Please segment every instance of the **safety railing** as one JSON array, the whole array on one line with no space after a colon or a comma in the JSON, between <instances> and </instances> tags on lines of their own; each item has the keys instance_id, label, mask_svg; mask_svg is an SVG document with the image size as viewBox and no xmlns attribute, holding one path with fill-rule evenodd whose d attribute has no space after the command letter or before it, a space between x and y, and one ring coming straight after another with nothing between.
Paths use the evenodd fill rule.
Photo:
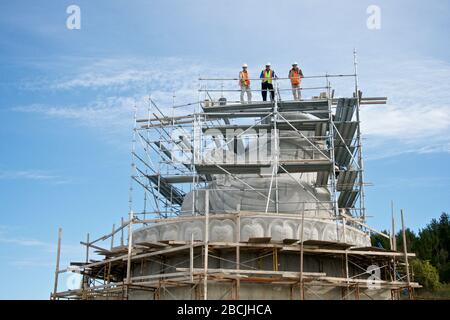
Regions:
<instances>
[{"instance_id":1,"label":"safety railing","mask_svg":"<svg viewBox=\"0 0 450 320\"><path fill-rule=\"evenodd\" d=\"M223 78L199 78L200 86L197 92L206 94L203 101L199 101L202 107L227 105L228 104L250 104L259 103L262 101L271 101L274 99L278 101L298 101L312 99L324 99L333 98L334 94L330 86L330 79L335 78L347 78L356 77L356 74L327 74L319 75L305 76L301 77L301 83L297 86L292 86L290 82L291 77L255 78L249 78L250 83L249 87L241 86L241 80L239 77ZM259 88L255 86L264 81L269 81L273 84L273 88ZM325 80L324 84L311 85L311 80L316 80L320 81ZM292 97L286 95L292 91ZM259 92L263 98L257 97ZM218 93L221 97L213 96ZM227 94L227 99L224 98L224 94ZM274 97L270 98L273 93Z\"/></svg>"}]
</instances>

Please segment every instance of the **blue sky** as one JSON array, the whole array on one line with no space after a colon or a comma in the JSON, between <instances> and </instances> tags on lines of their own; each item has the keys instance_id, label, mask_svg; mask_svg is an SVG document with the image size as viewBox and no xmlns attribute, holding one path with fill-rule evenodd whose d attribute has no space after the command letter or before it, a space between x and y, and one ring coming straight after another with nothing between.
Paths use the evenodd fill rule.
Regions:
<instances>
[{"instance_id":1,"label":"blue sky","mask_svg":"<svg viewBox=\"0 0 450 320\"><path fill-rule=\"evenodd\" d=\"M390 201L405 209L407 225L416 230L450 208L450 82L450 53L448 39L450 4L446 1L388 1L138 1L1 1L0 6L0 145L0 272L5 275L0 292L0 298L47 299L52 288L57 227L63 227L63 263L83 258L83 249L78 244L88 231L96 237L106 232L127 213L130 164L130 146L133 105L143 105L148 93L163 107L170 105L173 90L179 103L195 101L198 75L235 76L243 62L249 63L250 72L256 73L268 60L280 74L287 73L290 63L298 60L305 74L352 73L352 48L358 49L360 84L365 96L389 96L387 106L365 106L362 111L362 130L364 135L366 180L374 185L367 190L368 223L379 229L389 227ZM66 29L66 7L76 3L81 9L81 30ZM381 30L369 30L366 25L368 5L378 5L381 10ZM343 96L351 93L351 84L336 83L337 94Z\"/></svg>"}]
</instances>

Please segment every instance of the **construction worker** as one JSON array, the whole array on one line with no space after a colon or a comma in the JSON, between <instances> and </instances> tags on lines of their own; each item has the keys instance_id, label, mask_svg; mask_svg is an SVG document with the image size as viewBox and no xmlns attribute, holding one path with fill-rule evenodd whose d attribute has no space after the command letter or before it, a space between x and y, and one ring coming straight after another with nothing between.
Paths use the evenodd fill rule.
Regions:
<instances>
[{"instance_id":1,"label":"construction worker","mask_svg":"<svg viewBox=\"0 0 450 320\"><path fill-rule=\"evenodd\" d=\"M251 103L252 97L252 95L250 85L250 77L248 72L248 68L247 64L243 64L242 67L242 71L240 71L239 76L239 82L241 90L240 97L240 102L244 104L244 93L247 93L247 97L248 103Z\"/></svg>"},{"instance_id":2,"label":"construction worker","mask_svg":"<svg viewBox=\"0 0 450 320\"><path fill-rule=\"evenodd\" d=\"M262 71L260 75L260 77L262 80L262 86L261 86L263 102L267 100L267 91L270 91L271 99L271 101L274 101L274 90L272 82L273 79L276 78L275 72L271 69L271 64L267 63L265 67Z\"/></svg>"},{"instance_id":3,"label":"construction worker","mask_svg":"<svg viewBox=\"0 0 450 320\"><path fill-rule=\"evenodd\" d=\"M301 93L300 89L301 79L303 78L303 74L301 69L298 66L297 62L294 62L290 71L288 77L290 78L292 89L293 97L296 101L301 99Z\"/></svg>"}]
</instances>

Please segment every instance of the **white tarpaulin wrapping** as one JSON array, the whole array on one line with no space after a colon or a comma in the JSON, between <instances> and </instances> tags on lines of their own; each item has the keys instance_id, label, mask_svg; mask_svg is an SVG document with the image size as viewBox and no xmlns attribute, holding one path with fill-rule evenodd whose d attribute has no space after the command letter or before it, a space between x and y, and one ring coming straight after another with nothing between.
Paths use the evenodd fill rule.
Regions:
<instances>
[{"instance_id":1,"label":"white tarpaulin wrapping","mask_svg":"<svg viewBox=\"0 0 450 320\"><path fill-rule=\"evenodd\" d=\"M271 177L273 170L269 168L261 174L237 174L233 175L217 174L212 175L213 181L208 184L210 213L216 213L240 210L246 211L265 212L267 207L267 212L277 212L276 207L278 202L278 213L301 213L304 209L306 216L328 217L331 213L330 193L326 187L315 187L317 173L279 173L276 179ZM318 159L326 159L317 148L323 150L325 145L323 140L314 140L314 146L304 138L313 136L314 132L302 130L301 134L292 130L279 130L279 160ZM252 139L241 139L245 148L241 153L245 153L245 157L241 157L242 161L254 157L258 152L257 161L263 162L273 161L276 148L273 142L276 138L272 135L264 137L260 135ZM190 214L194 211L204 213L204 192L198 190L187 193L182 206L182 214ZM233 149L220 149L215 147L206 153L204 157L223 164L224 158L228 161L237 159ZM282 114L286 119L293 120L318 119L314 116L299 112ZM261 151L267 147L268 152L261 157Z\"/></svg>"}]
</instances>

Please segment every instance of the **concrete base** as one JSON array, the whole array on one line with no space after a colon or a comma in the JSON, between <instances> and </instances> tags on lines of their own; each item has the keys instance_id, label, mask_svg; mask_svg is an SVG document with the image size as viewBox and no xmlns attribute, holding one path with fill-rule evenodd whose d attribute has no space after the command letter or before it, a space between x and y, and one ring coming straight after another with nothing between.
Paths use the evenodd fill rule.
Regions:
<instances>
[{"instance_id":1,"label":"concrete base","mask_svg":"<svg viewBox=\"0 0 450 320\"><path fill-rule=\"evenodd\" d=\"M270 237L271 241L281 241L285 239L300 239L302 219L300 215L288 214L268 214L247 212L214 214L209 216L209 242L246 242L251 238ZM132 240L136 244L143 242L154 242L167 240L190 241L193 234L194 240L203 241L205 233L204 216L183 216L178 218L150 225L134 231ZM300 290L297 279L278 278L272 283L274 275L264 274L248 274L240 280L239 299L300 299ZM304 218L303 239L345 243L354 246L370 246L370 239L368 235L357 229L348 225L337 224L335 220L309 216ZM240 270L248 270L283 271L300 272L300 252L278 251L277 256L278 266L274 266L274 257L271 252L272 248L240 248ZM189 253L185 250L162 256L154 256L134 263L132 267L132 277L161 275L160 279L164 279L164 274L180 272L180 268L189 268ZM305 299L353 299L357 297L371 299L390 299L390 290L369 290L360 287L359 294L329 283L324 285L314 285L315 282L308 282L305 286ZM187 276L181 285L174 286L166 285L159 290L147 291L131 290L130 299L203 299L203 280L198 278L191 284L186 282ZM345 277L345 262L342 256L335 256L328 254L305 254L303 272L324 273L328 277ZM211 250L208 261L208 269L237 269L235 247L224 248ZM236 279L214 279L212 276L208 282L208 299L233 299L236 294ZM361 274L363 269L372 264L370 260L366 263L359 261L359 268L352 264L348 266L349 277L355 277L366 280L369 274ZM196 247L194 251L194 268L203 268L203 247Z\"/></svg>"},{"instance_id":2,"label":"concrete base","mask_svg":"<svg viewBox=\"0 0 450 320\"><path fill-rule=\"evenodd\" d=\"M237 214L227 213L229 214L216 214L210 215L209 232L209 242L233 242L246 241L250 238L269 237L274 241L280 241L284 239L300 239L301 227L301 216L290 214L280 215L258 213L244 214L240 217L240 229L237 233ZM152 225L133 231L133 243L168 240L190 241L193 234L195 240L203 240L205 231L204 222L204 216L183 216L182 218ZM331 219L304 217L303 240L319 240L346 243L355 246L371 246L370 237L362 231L348 225L344 226ZM236 238L239 233L241 238Z\"/></svg>"}]
</instances>

